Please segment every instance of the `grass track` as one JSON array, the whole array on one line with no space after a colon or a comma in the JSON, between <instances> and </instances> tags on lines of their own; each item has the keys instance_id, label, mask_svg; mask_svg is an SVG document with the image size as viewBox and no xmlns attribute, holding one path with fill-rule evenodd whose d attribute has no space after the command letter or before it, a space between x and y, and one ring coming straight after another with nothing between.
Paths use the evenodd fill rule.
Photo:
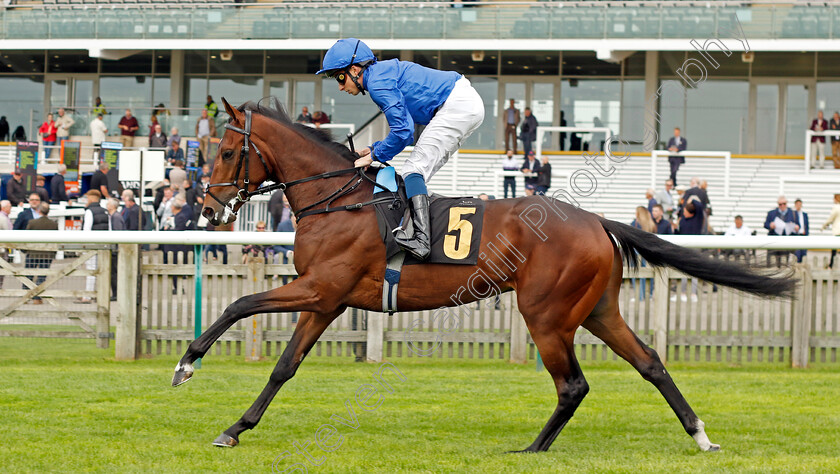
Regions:
<instances>
[{"instance_id":1,"label":"grass track","mask_svg":"<svg viewBox=\"0 0 840 474\"><path fill-rule=\"evenodd\" d=\"M237 358L209 356L192 381L176 390L169 386L176 357L161 357L129 363L113 361L113 351L96 350L92 341L1 339L0 346L0 469L4 472L271 472L272 462L284 451L294 452L293 442L312 442L311 452L323 462L316 468L300 454L281 461L281 469L303 461L311 472L556 472L560 471L643 472L687 471L810 472L840 471L840 369L826 366L802 371L779 366L734 367L718 364L670 365L673 378L706 425L711 441L723 445L720 453L702 453L684 432L662 397L624 362L582 364L592 390L548 453L532 455L503 454L530 445L557 402L548 375L533 368L492 361L391 360L408 377L406 382L394 382L395 394L386 393L378 409L366 412L354 406L360 427L355 430L333 422L342 436L341 447L326 454L315 446L315 431L334 414L348 415L343 400L353 398L358 386L371 382L376 365L314 357L307 360L294 378L281 391L257 428L241 435L242 446L232 449L213 448L209 443L243 413L263 387L275 362L246 363Z\"/></svg>"}]
</instances>

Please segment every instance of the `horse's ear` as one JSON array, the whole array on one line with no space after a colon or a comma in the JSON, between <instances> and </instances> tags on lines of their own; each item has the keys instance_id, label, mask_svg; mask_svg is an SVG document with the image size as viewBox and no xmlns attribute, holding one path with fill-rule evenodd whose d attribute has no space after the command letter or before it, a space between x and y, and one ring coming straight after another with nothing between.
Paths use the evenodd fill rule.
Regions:
<instances>
[{"instance_id":1,"label":"horse's ear","mask_svg":"<svg viewBox=\"0 0 840 474\"><path fill-rule=\"evenodd\" d=\"M238 114L236 110L228 103L224 97L221 97L221 100L224 106L226 111L232 119L236 120L238 116Z\"/></svg>"},{"instance_id":2,"label":"horse's ear","mask_svg":"<svg viewBox=\"0 0 840 474\"><path fill-rule=\"evenodd\" d=\"M282 110L282 106L277 97L275 96L272 97L274 103L274 107L277 111L281 111Z\"/></svg>"}]
</instances>

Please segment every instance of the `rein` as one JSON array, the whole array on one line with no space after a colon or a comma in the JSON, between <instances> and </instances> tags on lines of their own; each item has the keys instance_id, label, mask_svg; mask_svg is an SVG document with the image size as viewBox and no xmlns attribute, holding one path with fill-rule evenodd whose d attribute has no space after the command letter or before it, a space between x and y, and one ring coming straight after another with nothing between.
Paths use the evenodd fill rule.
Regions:
<instances>
[{"instance_id":1,"label":"rein","mask_svg":"<svg viewBox=\"0 0 840 474\"><path fill-rule=\"evenodd\" d=\"M326 179L353 173L354 175L343 185L327 197L301 209L294 214L299 220L306 216L333 212L358 210L370 205L392 201L392 206L400 207L398 194L394 193L394 197L385 197L373 199L369 201L335 207L329 207L334 201L353 192L365 180L386 191L390 191L365 174L362 168L349 168L321 173L316 175L288 182L282 182L259 188L253 191L247 190L250 183L249 174L249 151L251 146L259 158L268 176L272 176L268 166L261 153L251 139L251 124L252 114L251 110L245 110L245 128L240 128L228 123L224 125L226 129L242 134L244 138L243 146L241 147L234 180L231 182L208 184L206 188L206 193L236 215L234 208L237 203L249 201L252 196L270 193L276 190L284 191L296 185L321 179ZM238 190L235 197L227 204L222 201L210 191L210 187L220 187L223 186L235 186ZM241 187L238 183L244 161L245 172ZM320 209L312 209L325 203L327 207Z\"/></svg>"}]
</instances>

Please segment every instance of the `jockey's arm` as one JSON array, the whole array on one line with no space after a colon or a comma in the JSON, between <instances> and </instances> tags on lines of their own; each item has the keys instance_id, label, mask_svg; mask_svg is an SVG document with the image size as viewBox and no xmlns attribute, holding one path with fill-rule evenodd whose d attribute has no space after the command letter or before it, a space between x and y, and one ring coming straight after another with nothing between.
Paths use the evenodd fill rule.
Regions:
<instances>
[{"instance_id":1,"label":"jockey's arm","mask_svg":"<svg viewBox=\"0 0 840 474\"><path fill-rule=\"evenodd\" d=\"M372 99L384 113L390 128L390 132L384 140L373 143L370 148L374 159L381 162L385 162L390 160L413 142L414 128L414 121L410 114L403 95L395 85L391 87L377 87L369 91Z\"/></svg>"}]
</instances>

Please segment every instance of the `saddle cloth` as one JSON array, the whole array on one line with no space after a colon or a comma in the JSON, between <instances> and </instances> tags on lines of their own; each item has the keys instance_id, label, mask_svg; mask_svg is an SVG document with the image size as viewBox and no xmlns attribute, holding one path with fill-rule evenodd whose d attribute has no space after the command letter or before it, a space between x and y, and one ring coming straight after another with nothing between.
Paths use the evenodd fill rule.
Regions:
<instances>
[{"instance_id":1,"label":"saddle cloth","mask_svg":"<svg viewBox=\"0 0 840 474\"><path fill-rule=\"evenodd\" d=\"M428 262L422 262L407 253L404 264L432 263L476 265L478 257L483 225L484 201L470 197L447 197L431 193L430 198L431 239L431 254ZM394 198L393 202L374 204L381 236L386 246L386 258L389 260L403 250L395 240L393 231L407 215L410 206L406 197L404 185L401 177L397 175L392 167L387 167L380 170L377 176L377 182L386 187L388 191L377 188L375 194L378 198L389 192Z\"/></svg>"}]
</instances>

